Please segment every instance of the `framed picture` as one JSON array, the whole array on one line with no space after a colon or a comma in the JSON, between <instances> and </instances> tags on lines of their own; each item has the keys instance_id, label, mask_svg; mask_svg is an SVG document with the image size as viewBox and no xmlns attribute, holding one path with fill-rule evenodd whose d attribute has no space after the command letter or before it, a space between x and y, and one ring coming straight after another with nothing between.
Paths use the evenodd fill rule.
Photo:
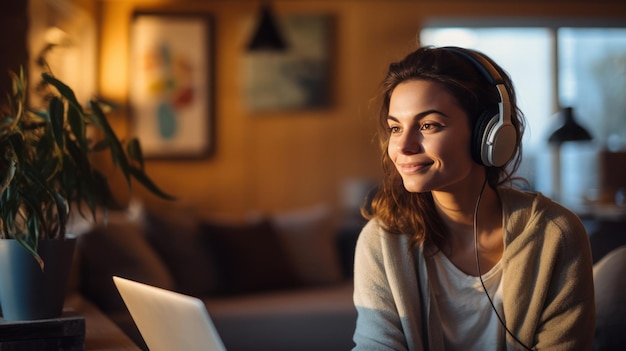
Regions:
<instances>
[{"instance_id":1,"label":"framed picture","mask_svg":"<svg viewBox=\"0 0 626 351\"><path fill-rule=\"evenodd\" d=\"M153 13L134 13L132 20L130 34L129 98L131 113L132 133L139 139L145 158L200 158L208 156L214 147L213 82L213 31L212 20L209 16Z\"/></svg>"},{"instance_id":2,"label":"framed picture","mask_svg":"<svg viewBox=\"0 0 626 351\"><path fill-rule=\"evenodd\" d=\"M247 52L244 58L244 93L248 109L252 112L286 110L303 110L325 108L330 106L332 94L331 72L332 74L331 57L334 19L331 15L319 14L294 14L278 19L279 29L283 35L287 44L287 49L283 52Z\"/></svg>"}]
</instances>

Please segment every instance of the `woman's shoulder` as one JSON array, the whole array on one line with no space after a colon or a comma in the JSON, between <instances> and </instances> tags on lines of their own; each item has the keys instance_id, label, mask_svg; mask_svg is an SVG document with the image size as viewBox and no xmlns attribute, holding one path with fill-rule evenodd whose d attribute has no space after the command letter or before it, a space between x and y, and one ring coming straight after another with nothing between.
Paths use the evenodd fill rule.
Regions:
<instances>
[{"instance_id":1,"label":"woman's shoulder","mask_svg":"<svg viewBox=\"0 0 626 351\"><path fill-rule=\"evenodd\" d=\"M578 220L578 217L571 210L547 197L540 192L526 191L510 188L499 188L498 192L502 202L504 211L510 215L524 215L532 217L537 216L547 216L552 218L557 217L564 217L569 220L573 219Z\"/></svg>"},{"instance_id":2,"label":"woman's shoulder","mask_svg":"<svg viewBox=\"0 0 626 351\"><path fill-rule=\"evenodd\" d=\"M380 241L389 236L389 231L385 227L383 223L377 218L372 218L364 225L359 236L359 241L363 241L372 242Z\"/></svg>"},{"instance_id":3,"label":"woman's shoulder","mask_svg":"<svg viewBox=\"0 0 626 351\"><path fill-rule=\"evenodd\" d=\"M384 246L399 246L403 247L407 245L410 239L408 235L404 234L397 234L389 231L381 220L377 218L373 218L366 223L362 229L358 239L358 243L365 246L382 248Z\"/></svg>"},{"instance_id":4,"label":"woman's shoulder","mask_svg":"<svg viewBox=\"0 0 626 351\"><path fill-rule=\"evenodd\" d=\"M582 223L576 214L569 209L545 196L540 192L525 191L509 188L499 188L498 191L502 201L504 215L509 228L518 228L518 229L533 227L538 229L542 228L551 232L556 231L563 233L573 233L583 235L587 235Z\"/></svg>"}]
</instances>

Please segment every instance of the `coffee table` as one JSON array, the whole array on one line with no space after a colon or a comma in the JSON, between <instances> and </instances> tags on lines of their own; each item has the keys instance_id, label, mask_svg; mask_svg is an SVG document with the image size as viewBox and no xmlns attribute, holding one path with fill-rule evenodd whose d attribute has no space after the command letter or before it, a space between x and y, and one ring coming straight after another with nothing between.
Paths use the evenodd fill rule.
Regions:
<instances>
[{"instance_id":1,"label":"coffee table","mask_svg":"<svg viewBox=\"0 0 626 351\"><path fill-rule=\"evenodd\" d=\"M134 351L141 350L124 332L95 306L78 294L72 294L66 298L64 310L64 314L81 316L85 318L85 350L101 351L108 350Z\"/></svg>"}]
</instances>

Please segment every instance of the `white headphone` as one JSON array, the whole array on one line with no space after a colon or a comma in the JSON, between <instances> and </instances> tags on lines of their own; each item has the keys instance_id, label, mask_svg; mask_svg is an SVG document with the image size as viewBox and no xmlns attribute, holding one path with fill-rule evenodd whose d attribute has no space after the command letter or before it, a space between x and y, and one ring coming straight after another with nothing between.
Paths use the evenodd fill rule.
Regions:
<instances>
[{"instance_id":1,"label":"white headphone","mask_svg":"<svg viewBox=\"0 0 626 351\"><path fill-rule=\"evenodd\" d=\"M476 161L486 166L495 167L502 167L512 158L515 152L517 144L517 131L515 127L511 122L511 107L509 94L501 75L491 62L478 52L457 47L443 47L443 49L456 53L465 58L475 66L488 80L497 89L499 96L499 102L497 108L489 109L481 114L477 120L473 133L472 142L472 155Z\"/></svg>"}]
</instances>

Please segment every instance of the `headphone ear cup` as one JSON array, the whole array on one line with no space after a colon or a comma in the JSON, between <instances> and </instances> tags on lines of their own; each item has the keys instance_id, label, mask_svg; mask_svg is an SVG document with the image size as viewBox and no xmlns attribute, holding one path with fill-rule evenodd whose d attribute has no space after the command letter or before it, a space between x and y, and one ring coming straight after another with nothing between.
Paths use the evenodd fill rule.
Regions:
<instances>
[{"instance_id":1,"label":"headphone ear cup","mask_svg":"<svg viewBox=\"0 0 626 351\"><path fill-rule=\"evenodd\" d=\"M484 141L490 140L492 145L488 145L486 142L482 142L484 147L482 157L485 163L494 167L503 167L511 158L514 155L517 143L517 132L512 124L498 124L499 121L494 121L494 124L487 127L488 137L489 138Z\"/></svg>"},{"instance_id":2,"label":"headphone ear cup","mask_svg":"<svg viewBox=\"0 0 626 351\"><path fill-rule=\"evenodd\" d=\"M485 142L489 133L488 126L490 125L494 125L497 121L499 117L497 110L491 109L481 114L475 124L472 139L471 151L474 161L482 165L489 166L488 158L484 157L483 156L487 150L487 146Z\"/></svg>"}]
</instances>

